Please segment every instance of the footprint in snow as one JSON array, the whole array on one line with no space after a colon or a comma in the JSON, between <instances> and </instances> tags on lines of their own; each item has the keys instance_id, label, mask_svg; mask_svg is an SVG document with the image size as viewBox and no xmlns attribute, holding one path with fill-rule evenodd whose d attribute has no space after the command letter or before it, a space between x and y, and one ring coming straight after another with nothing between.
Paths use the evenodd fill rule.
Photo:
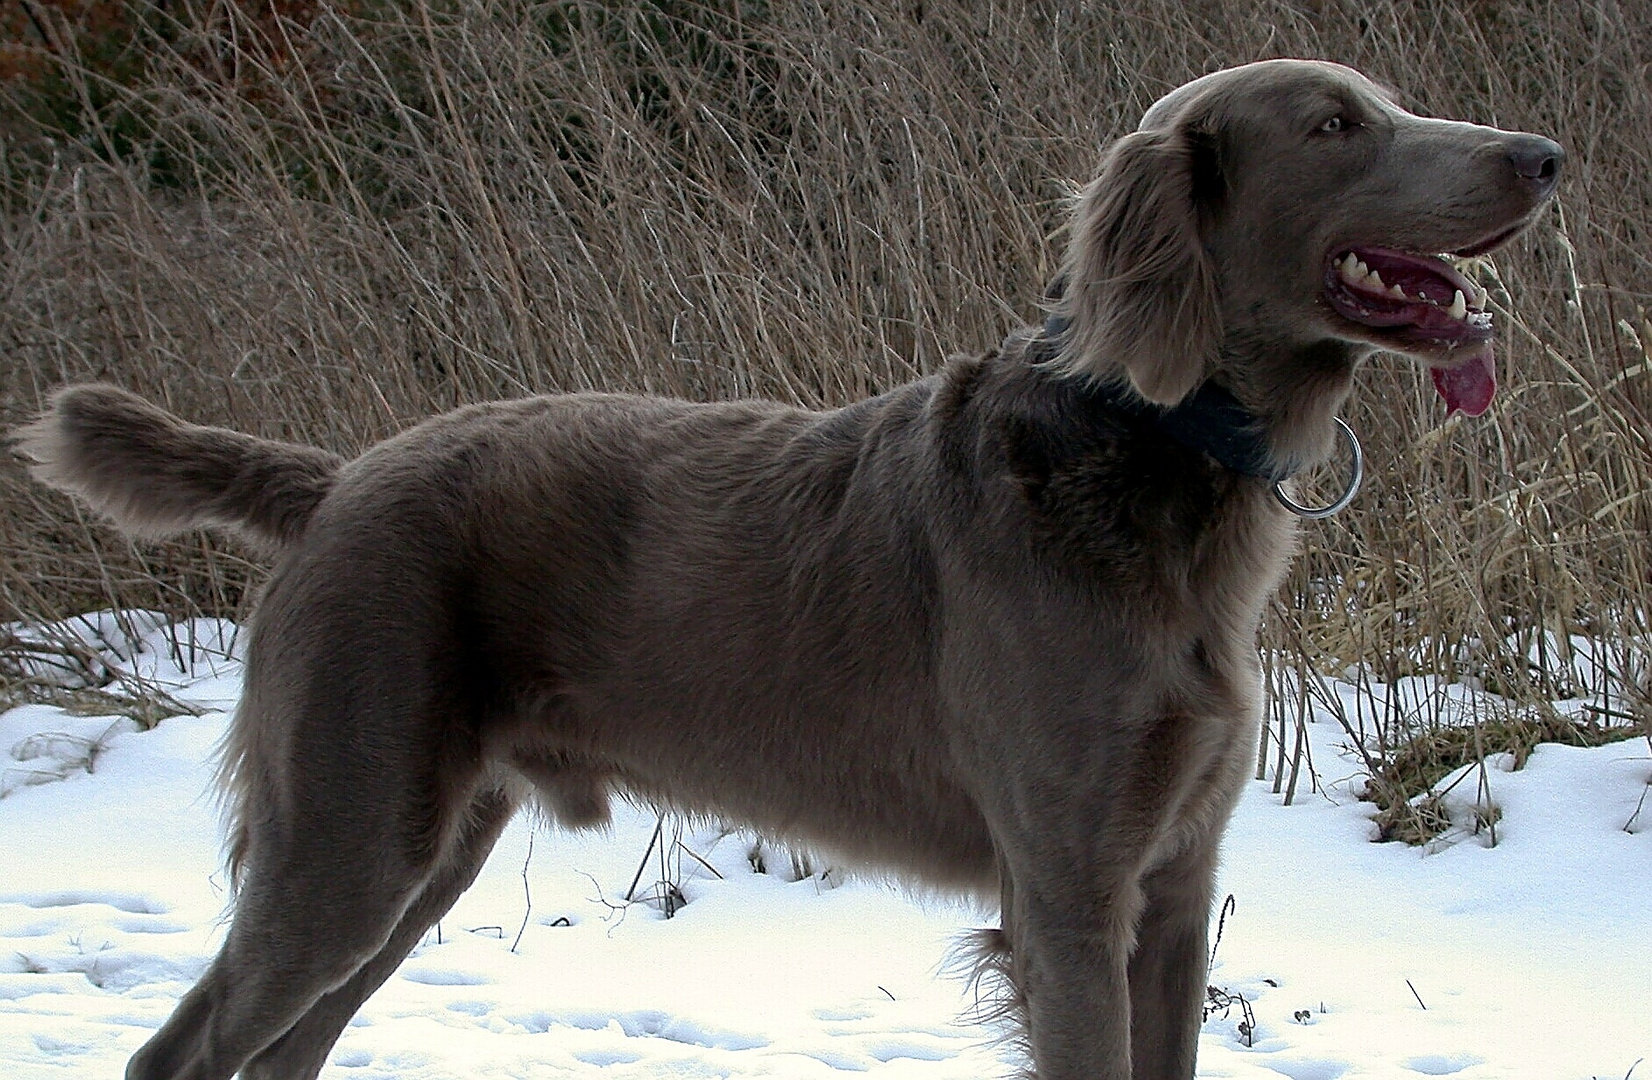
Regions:
<instances>
[{"instance_id":1,"label":"footprint in snow","mask_svg":"<svg viewBox=\"0 0 1652 1080\"><path fill-rule=\"evenodd\" d=\"M1473 1054L1429 1054L1412 1057L1403 1063L1406 1067L1424 1075L1437 1076L1449 1075L1474 1065L1482 1064L1487 1059Z\"/></svg>"},{"instance_id":2,"label":"footprint in snow","mask_svg":"<svg viewBox=\"0 0 1652 1080\"><path fill-rule=\"evenodd\" d=\"M51 909L87 905L104 905L132 915L164 915L170 912L170 906L153 897L139 893L101 892L86 890L64 890L50 892L17 894L0 897L0 903L14 903L37 909Z\"/></svg>"},{"instance_id":3,"label":"footprint in snow","mask_svg":"<svg viewBox=\"0 0 1652 1080\"><path fill-rule=\"evenodd\" d=\"M482 975L454 970L450 968L415 968L402 972L402 978L408 981L424 985L439 986L467 986L488 984L492 980Z\"/></svg>"},{"instance_id":4,"label":"footprint in snow","mask_svg":"<svg viewBox=\"0 0 1652 1080\"><path fill-rule=\"evenodd\" d=\"M850 1022L868 1019L873 1016L872 1011L862 1007L828 1007L814 1010L813 1014L816 1019L831 1022Z\"/></svg>"},{"instance_id":5,"label":"footprint in snow","mask_svg":"<svg viewBox=\"0 0 1652 1080\"><path fill-rule=\"evenodd\" d=\"M1288 1062L1269 1061L1268 1065L1282 1075L1294 1080L1336 1080L1348 1071L1348 1063L1327 1059L1310 1058L1293 1060Z\"/></svg>"},{"instance_id":6,"label":"footprint in snow","mask_svg":"<svg viewBox=\"0 0 1652 1080\"><path fill-rule=\"evenodd\" d=\"M602 1049L598 1050L586 1050L574 1052L571 1056L585 1064L600 1067L633 1064L643 1059L642 1053L621 1049Z\"/></svg>"}]
</instances>

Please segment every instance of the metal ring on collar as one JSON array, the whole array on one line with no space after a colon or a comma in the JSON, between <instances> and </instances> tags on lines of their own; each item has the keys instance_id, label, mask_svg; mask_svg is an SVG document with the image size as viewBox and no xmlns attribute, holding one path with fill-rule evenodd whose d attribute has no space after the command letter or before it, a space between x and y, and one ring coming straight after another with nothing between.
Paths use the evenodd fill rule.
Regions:
<instances>
[{"instance_id":1,"label":"metal ring on collar","mask_svg":"<svg viewBox=\"0 0 1652 1080\"><path fill-rule=\"evenodd\" d=\"M1333 418L1350 449L1352 458L1352 468L1350 477L1342 494L1329 505L1319 508L1306 507L1294 501L1285 491L1282 483L1274 485L1274 493L1279 502L1292 513L1304 518L1316 520L1333 516L1348 506L1357 494L1363 479L1364 464L1362 447L1354 432L1341 418Z\"/></svg>"}]
</instances>

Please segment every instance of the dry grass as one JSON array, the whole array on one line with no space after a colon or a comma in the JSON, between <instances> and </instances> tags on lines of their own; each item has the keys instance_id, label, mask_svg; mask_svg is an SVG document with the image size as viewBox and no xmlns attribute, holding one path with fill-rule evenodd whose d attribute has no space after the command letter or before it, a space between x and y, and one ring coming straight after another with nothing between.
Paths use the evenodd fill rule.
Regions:
<instances>
[{"instance_id":1,"label":"dry grass","mask_svg":"<svg viewBox=\"0 0 1652 1080\"><path fill-rule=\"evenodd\" d=\"M1373 467L1365 494L1342 518L1314 527L1267 633L1275 663L1303 672L1360 664L1378 681L1419 673L1482 678L1517 710L1540 710L1563 689L1564 658L1529 660L1530 645L1582 633L1614 643L1618 673L1645 672L1652 613L1652 325L1646 310L1652 192L1652 82L1639 44L1652 38L1652 8L1627 4L1325 2L1066 4L970 2L529 4L526 0L409 0L293 5L294 18L253 21L199 0L149 38L141 78L117 83L67 48L67 24L36 52L88 104L80 137L47 144L18 112L18 82L0 107L7 152L0 234L0 424L21 420L59 382L112 378L191 416L349 451L458 402L546 390L623 387L704 398L769 395L810 405L840 404L931 370L950 352L988 347L1036 311L1059 249L1064 198L1112 138L1167 88L1216 67L1282 54L1339 58L1399 87L1418 110L1555 134L1573 153L1557 207L1538 229L1482 271L1499 305L1504 390L1488 418L1440 424L1436 395L1412 365L1384 358L1367 373L1351 415ZM203 537L134 548L5 465L0 468L0 619L36 619L108 605L243 615L258 568ZM1366 734L1380 765L1432 725L1394 716ZM1281 698L1279 764L1300 768ZM1623 724L1648 723L1645 694L1626 703Z\"/></svg>"}]
</instances>

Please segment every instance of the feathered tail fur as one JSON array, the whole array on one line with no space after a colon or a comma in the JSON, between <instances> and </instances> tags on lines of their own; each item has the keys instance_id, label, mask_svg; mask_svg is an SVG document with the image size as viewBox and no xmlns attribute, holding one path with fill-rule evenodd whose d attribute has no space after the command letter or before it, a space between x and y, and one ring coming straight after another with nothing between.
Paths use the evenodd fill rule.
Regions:
<instances>
[{"instance_id":1,"label":"feathered tail fur","mask_svg":"<svg viewBox=\"0 0 1652 1080\"><path fill-rule=\"evenodd\" d=\"M16 445L33 462L32 473L47 484L78 496L129 534L155 537L206 525L229 528L268 552L279 552L301 537L317 507L330 490L344 459L323 450L262 439L226 429L189 424L126 391L110 385L87 384L58 391L48 412L16 433Z\"/></svg>"}]
</instances>

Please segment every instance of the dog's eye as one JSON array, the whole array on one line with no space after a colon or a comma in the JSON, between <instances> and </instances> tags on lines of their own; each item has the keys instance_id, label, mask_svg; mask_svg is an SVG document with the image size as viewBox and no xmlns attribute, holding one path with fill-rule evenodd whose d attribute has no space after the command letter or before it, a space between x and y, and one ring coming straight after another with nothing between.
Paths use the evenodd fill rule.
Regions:
<instances>
[{"instance_id":1,"label":"dog's eye","mask_svg":"<svg viewBox=\"0 0 1652 1080\"><path fill-rule=\"evenodd\" d=\"M1327 118L1320 126L1318 130L1323 133L1336 134L1347 132L1358 126L1340 114Z\"/></svg>"}]
</instances>

